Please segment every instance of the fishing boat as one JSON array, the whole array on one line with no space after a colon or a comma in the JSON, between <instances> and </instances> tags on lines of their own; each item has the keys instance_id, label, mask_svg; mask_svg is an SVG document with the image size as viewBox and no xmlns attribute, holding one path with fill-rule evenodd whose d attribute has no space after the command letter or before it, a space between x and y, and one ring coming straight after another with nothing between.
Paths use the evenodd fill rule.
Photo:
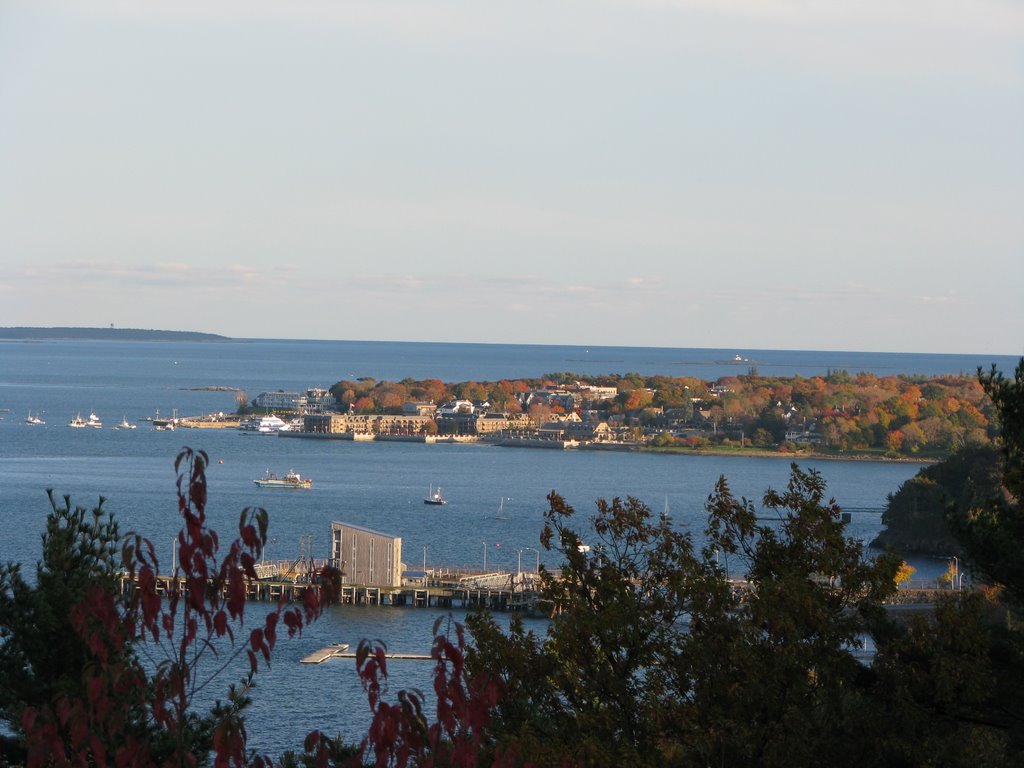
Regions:
<instances>
[{"instance_id":1,"label":"fishing boat","mask_svg":"<svg viewBox=\"0 0 1024 768\"><path fill-rule=\"evenodd\" d=\"M33 416L30 410L25 420L25 423L31 425L44 425L45 421L41 419L38 415Z\"/></svg>"},{"instance_id":2,"label":"fishing boat","mask_svg":"<svg viewBox=\"0 0 1024 768\"><path fill-rule=\"evenodd\" d=\"M426 505L443 505L447 504L447 500L443 498L440 486L436 490L431 486L427 497L423 500Z\"/></svg>"},{"instance_id":3,"label":"fishing boat","mask_svg":"<svg viewBox=\"0 0 1024 768\"><path fill-rule=\"evenodd\" d=\"M94 412L90 412L86 425L93 428L102 428L103 425L102 422Z\"/></svg>"},{"instance_id":4,"label":"fishing boat","mask_svg":"<svg viewBox=\"0 0 1024 768\"><path fill-rule=\"evenodd\" d=\"M123 417L122 422L121 422L113 428L117 429L132 430L136 429L136 425L131 423L127 421L126 417Z\"/></svg>"},{"instance_id":5,"label":"fishing boat","mask_svg":"<svg viewBox=\"0 0 1024 768\"><path fill-rule=\"evenodd\" d=\"M312 478L302 478L298 473L291 470L282 477L268 470L264 477L256 479L253 481L258 487L281 488L295 488L308 489L312 487Z\"/></svg>"},{"instance_id":6,"label":"fishing boat","mask_svg":"<svg viewBox=\"0 0 1024 768\"><path fill-rule=\"evenodd\" d=\"M80 413L73 418L69 421L68 426L74 428L84 428L89 425L86 420L81 418Z\"/></svg>"}]
</instances>

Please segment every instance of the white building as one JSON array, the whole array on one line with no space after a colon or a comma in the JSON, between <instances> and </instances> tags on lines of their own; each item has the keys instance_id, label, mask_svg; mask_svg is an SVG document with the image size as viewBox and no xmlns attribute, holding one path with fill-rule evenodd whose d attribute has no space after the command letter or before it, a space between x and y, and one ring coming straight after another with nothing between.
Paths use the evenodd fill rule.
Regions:
<instances>
[{"instance_id":1,"label":"white building","mask_svg":"<svg viewBox=\"0 0 1024 768\"><path fill-rule=\"evenodd\" d=\"M256 408L260 408L270 410L293 411L301 411L305 401L305 397L296 392L287 392L281 390L274 392L265 392L261 393L254 399L253 404Z\"/></svg>"}]
</instances>

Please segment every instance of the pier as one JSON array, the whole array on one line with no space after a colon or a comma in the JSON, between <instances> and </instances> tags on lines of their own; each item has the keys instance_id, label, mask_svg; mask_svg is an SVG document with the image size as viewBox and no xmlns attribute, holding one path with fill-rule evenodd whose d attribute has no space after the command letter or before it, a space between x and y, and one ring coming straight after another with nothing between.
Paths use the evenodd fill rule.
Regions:
<instances>
[{"instance_id":1,"label":"pier","mask_svg":"<svg viewBox=\"0 0 1024 768\"><path fill-rule=\"evenodd\" d=\"M513 573L502 571L483 573L439 569L423 575L405 579L400 586L342 583L338 602L343 605L408 607L452 609L537 612L541 610L537 574L528 572ZM313 568L301 574L292 573L274 562L256 566L258 580L246 582L246 599L255 602L300 602L310 585L308 573L326 565L324 561L312 563ZM166 595L173 591L185 591L185 579L163 575L156 578L157 594ZM123 593L134 586L129 578L122 577L120 586Z\"/></svg>"}]
</instances>

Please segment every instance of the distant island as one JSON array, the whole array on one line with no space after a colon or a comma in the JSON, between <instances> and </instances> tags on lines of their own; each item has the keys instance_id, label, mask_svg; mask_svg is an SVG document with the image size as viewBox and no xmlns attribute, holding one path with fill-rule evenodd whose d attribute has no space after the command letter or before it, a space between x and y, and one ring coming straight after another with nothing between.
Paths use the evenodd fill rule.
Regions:
<instances>
[{"instance_id":1,"label":"distant island","mask_svg":"<svg viewBox=\"0 0 1024 768\"><path fill-rule=\"evenodd\" d=\"M0 340L36 341L41 340L106 340L129 341L173 341L184 342L207 341L230 341L229 337L214 334L188 331L175 331L144 329L118 328L112 326L95 328L83 327L0 327Z\"/></svg>"}]
</instances>

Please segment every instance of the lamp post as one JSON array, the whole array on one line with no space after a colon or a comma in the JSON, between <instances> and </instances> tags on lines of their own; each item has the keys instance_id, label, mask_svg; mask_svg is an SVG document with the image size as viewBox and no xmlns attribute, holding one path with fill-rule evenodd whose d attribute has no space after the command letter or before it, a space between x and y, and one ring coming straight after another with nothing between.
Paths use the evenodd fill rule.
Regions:
<instances>
[{"instance_id":1,"label":"lamp post","mask_svg":"<svg viewBox=\"0 0 1024 768\"><path fill-rule=\"evenodd\" d=\"M486 555L487 551L487 541L482 542L483 550L483 573L486 573L487 569L487 559Z\"/></svg>"},{"instance_id":2,"label":"lamp post","mask_svg":"<svg viewBox=\"0 0 1024 768\"><path fill-rule=\"evenodd\" d=\"M261 563L266 561L268 552L271 545L277 542L277 538L269 538L263 548Z\"/></svg>"},{"instance_id":3,"label":"lamp post","mask_svg":"<svg viewBox=\"0 0 1024 768\"><path fill-rule=\"evenodd\" d=\"M177 569L176 556L176 550L177 538L172 536L172 549L171 566L171 570L169 575L173 578L175 574Z\"/></svg>"},{"instance_id":4,"label":"lamp post","mask_svg":"<svg viewBox=\"0 0 1024 768\"><path fill-rule=\"evenodd\" d=\"M531 547L525 547L523 551L532 551L536 554L536 558L535 573L539 573L539 559L540 555L539 550Z\"/></svg>"},{"instance_id":5,"label":"lamp post","mask_svg":"<svg viewBox=\"0 0 1024 768\"><path fill-rule=\"evenodd\" d=\"M423 545L423 567L424 577L426 576L427 566L427 554L429 547L428 545Z\"/></svg>"}]
</instances>

